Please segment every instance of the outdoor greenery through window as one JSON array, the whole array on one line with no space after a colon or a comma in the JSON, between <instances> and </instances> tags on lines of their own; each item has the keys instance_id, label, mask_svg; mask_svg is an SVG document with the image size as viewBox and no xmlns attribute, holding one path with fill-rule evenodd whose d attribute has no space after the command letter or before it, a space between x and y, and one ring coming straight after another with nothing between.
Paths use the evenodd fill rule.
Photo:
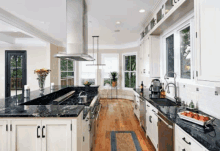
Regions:
<instances>
[{"instance_id":1,"label":"outdoor greenery through window","mask_svg":"<svg viewBox=\"0 0 220 151\"><path fill-rule=\"evenodd\" d=\"M167 60L167 64L166 73L168 73L168 77L174 77L174 35L172 35L166 38L166 48Z\"/></svg>"},{"instance_id":2,"label":"outdoor greenery through window","mask_svg":"<svg viewBox=\"0 0 220 151\"><path fill-rule=\"evenodd\" d=\"M191 79L191 55L190 38L190 27L188 27L180 31L180 61L181 65L180 63L181 69L181 78L190 79Z\"/></svg>"},{"instance_id":3,"label":"outdoor greenery through window","mask_svg":"<svg viewBox=\"0 0 220 151\"><path fill-rule=\"evenodd\" d=\"M70 85L74 85L74 62L73 60L61 59L60 58L60 63L61 79L61 85L65 85L63 86Z\"/></svg>"},{"instance_id":4,"label":"outdoor greenery through window","mask_svg":"<svg viewBox=\"0 0 220 151\"><path fill-rule=\"evenodd\" d=\"M125 55L124 58L124 87L129 88L135 88L136 86L136 55Z\"/></svg>"}]
</instances>

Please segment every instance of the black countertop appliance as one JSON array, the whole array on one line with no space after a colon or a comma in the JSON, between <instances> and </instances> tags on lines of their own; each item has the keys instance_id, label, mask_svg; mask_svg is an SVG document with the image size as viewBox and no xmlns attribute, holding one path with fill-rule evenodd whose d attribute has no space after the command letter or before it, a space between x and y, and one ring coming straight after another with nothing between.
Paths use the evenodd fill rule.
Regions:
<instances>
[{"instance_id":1,"label":"black countertop appliance","mask_svg":"<svg viewBox=\"0 0 220 151\"><path fill-rule=\"evenodd\" d=\"M150 98L159 98L161 89L162 87L159 79L154 79L151 81L151 85L149 89L151 91Z\"/></svg>"}]
</instances>

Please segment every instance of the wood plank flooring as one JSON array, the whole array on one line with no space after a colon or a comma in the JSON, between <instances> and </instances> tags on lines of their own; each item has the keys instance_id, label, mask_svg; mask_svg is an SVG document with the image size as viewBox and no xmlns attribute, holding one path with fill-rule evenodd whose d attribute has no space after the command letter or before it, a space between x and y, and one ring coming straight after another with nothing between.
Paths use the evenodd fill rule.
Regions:
<instances>
[{"instance_id":1,"label":"wood plank flooring","mask_svg":"<svg viewBox=\"0 0 220 151\"><path fill-rule=\"evenodd\" d=\"M144 130L140 127L138 120L134 114L132 106L132 101L124 99L101 99L100 102L102 105L102 107L100 111L100 116L98 126L98 130L96 139L93 151L110 151L111 149L110 131L134 131L136 134L143 151L155 151L155 149L149 139L150 138L146 138Z\"/></svg>"}]
</instances>

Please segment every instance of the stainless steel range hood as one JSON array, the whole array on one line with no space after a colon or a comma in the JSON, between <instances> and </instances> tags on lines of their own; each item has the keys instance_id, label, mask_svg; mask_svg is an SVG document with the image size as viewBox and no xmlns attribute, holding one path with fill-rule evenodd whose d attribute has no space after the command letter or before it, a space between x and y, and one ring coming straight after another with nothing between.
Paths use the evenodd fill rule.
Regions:
<instances>
[{"instance_id":1,"label":"stainless steel range hood","mask_svg":"<svg viewBox=\"0 0 220 151\"><path fill-rule=\"evenodd\" d=\"M66 10L67 10L66 14L67 34L67 41L66 52L59 53L55 55L54 56L54 57L59 58L66 58L73 59L77 61L92 61L95 59L89 55L88 54L88 23L87 10L87 6L85 0L66 0Z\"/></svg>"}]
</instances>

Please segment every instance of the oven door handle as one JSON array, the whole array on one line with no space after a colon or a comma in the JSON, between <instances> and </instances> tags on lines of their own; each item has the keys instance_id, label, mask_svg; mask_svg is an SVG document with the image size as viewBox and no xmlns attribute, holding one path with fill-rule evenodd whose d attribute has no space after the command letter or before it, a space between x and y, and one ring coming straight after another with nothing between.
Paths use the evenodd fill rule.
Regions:
<instances>
[{"instance_id":1,"label":"oven door handle","mask_svg":"<svg viewBox=\"0 0 220 151\"><path fill-rule=\"evenodd\" d=\"M168 126L168 128L173 129L173 126L168 124L164 119L157 114L155 113L156 116Z\"/></svg>"},{"instance_id":2,"label":"oven door handle","mask_svg":"<svg viewBox=\"0 0 220 151\"><path fill-rule=\"evenodd\" d=\"M99 110L97 116L96 117L96 121L98 119L99 115L102 105L100 104Z\"/></svg>"}]
</instances>

